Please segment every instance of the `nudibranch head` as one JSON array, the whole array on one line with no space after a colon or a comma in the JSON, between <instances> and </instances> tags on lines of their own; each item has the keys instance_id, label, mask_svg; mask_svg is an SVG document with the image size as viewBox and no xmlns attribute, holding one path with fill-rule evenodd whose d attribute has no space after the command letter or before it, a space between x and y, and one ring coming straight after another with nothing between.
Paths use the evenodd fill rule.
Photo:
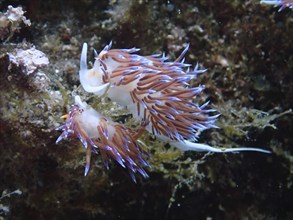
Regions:
<instances>
[{"instance_id":1,"label":"nudibranch head","mask_svg":"<svg viewBox=\"0 0 293 220\"><path fill-rule=\"evenodd\" d=\"M122 124L116 123L104 117L94 110L92 107L81 101L80 96L75 96L75 103L71 108L69 112L65 117L66 119L66 123L55 130L61 130L63 131L56 141L56 143L60 142L63 139L67 139L78 138L86 150L86 165L84 174L87 175L90 167L91 152L97 153L100 152L104 163L107 168L109 167L108 163L110 158L114 159L123 167L128 169L130 174L135 182L135 173L138 172L144 177L149 177L142 167L144 166L149 167L148 163L144 158L149 156L140 146L137 141L138 133L126 128Z\"/></svg>"},{"instance_id":2,"label":"nudibranch head","mask_svg":"<svg viewBox=\"0 0 293 220\"><path fill-rule=\"evenodd\" d=\"M88 69L87 64L87 50L88 46L85 42L83 45L81 57L80 62L80 72L79 70L80 81L85 91L101 96L102 95L106 92L107 88L110 84L105 81L105 78L103 78L102 69L100 63L97 61L94 62L94 65L92 69Z\"/></svg>"}]
</instances>

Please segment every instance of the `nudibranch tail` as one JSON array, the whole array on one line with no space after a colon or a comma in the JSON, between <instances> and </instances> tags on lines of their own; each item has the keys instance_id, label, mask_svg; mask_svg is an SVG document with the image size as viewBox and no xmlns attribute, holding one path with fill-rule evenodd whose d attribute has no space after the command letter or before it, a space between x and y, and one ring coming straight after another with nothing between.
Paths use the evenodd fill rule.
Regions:
<instances>
[{"instance_id":1,"label":"nudibranch tail","mask_svg":"<svg viewBox=\"0 0 293 220\"><path fill-rule=\"evenodd\" d=\"M251 151L263 153L271 153L271 151L263 149L257 148L249 148L245 147L239 148L217 148L210 146L206 144L190 142L186 140L181 142L175 141L170 142L170 145L174 146L184 151L188 151L188 150L200 152L207 152L224 153L228 153L233 152L235 153L243 151Z\"/></svg>"},{"instance_id":2,"label":"nudibranch tail","mask_svg":"<svg viewBox=\"0 0 293 220\"><path fill-rule=\"evenodd\" d=\"M78 138L86 150L86 164L84 173L86 176L90 168L91 152L95 153L100 152L104 163L107 169L110 158L112 158L118 162L121 166L128 169L130 174L135 182L135 173L140 173L144 178L149 177L143 167L149 167L148 163L144 158L148 157L148 155L141 147L138 143L137 139L141 134L141 130L136 132L125 127L121 124L113 122L109 119L105 118L84 102L82 102L79 96L75 96L75 103L71 108L66 119L65 124L56 129L63 131L56 141L56 143L60 142L63 139L67 139Z\"/></svg>"}]
</instances>

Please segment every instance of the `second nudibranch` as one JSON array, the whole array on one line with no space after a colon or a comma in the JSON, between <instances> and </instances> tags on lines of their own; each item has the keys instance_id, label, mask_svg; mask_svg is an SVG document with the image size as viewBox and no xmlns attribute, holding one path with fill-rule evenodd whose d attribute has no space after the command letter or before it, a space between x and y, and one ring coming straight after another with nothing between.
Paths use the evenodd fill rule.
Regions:
<instances>
[{"instance_id":1,"label":"second nudibranch","mask_svg":"<svg viewBox=\"0 0 293 220\"><path fill-rule=\"evenodd\" d=\"M81 84L86 91L100 96L105 95L120 105L127 107L135 119L142 121L148 131L160 139L168 142L172 145L182 150L221 152L254 151L269 153L269 151L256 148L243 148L221 149L215 148L205 144L196 143L199 133L205 129L216 128L214 123L218 116L214 114L215 110L208 108L208 102L201 105L196 104L194 99L201 93L204 88L203 84L196 87L188 87L190 79L196 79L197 75L207 71L198 68L198 64L192 71L189 64L184 63L184 56L188 49L188 45L183 51L179 57L173 62L167 62L168 57L157 55L141 56L134 53L140 50L136 48L126 49L111 49L111 43L104 48L98 55L95 51L95 61L92 68L88 70L87 63L87 44L84 42L82 50L79 75Z\"/></svg>"},{"instance_id":2,"label":"second nudibranch","mask_svg":"<svg viewBox=\"0 0 293 220\"><path fill-rule=\"evenodd\" d=\"M275 5L276 7L280 7L279 10L280 11L281 11L286 8L288 7L289 8L293 8L293 1L291 0L261 0L260 3L262 4Z\"/></svg>"},{"instance_id":3,"label":"second nudibranch","mask_svg":"<svg viewBox=\"0 0 293 220\"><path fill-rule=\"evenodd\" d=\"M60 142L63 139L67 139L78 138L81 142L86 150L86 163L84 175L87 175L90 167L91 154L92 152L101 154L104 163L107 168L110 157L114 159L123 167L128 169L130 174L135 182L135 172L139 173L144 177L149 177L142 166L149 167L148 163L144 158L148 158L148 155L140 146L137 139L141 134L141 130L134 131L125 127L123 124L113 122L112 120L101 115L85 102L82 102L79 96L75 96L75 104L70 109L69 113L62 117L66 119L65 125L60 126L57 130L62 130L63 132L56 141L56 143Z\"/></svg>"}]
</instances>

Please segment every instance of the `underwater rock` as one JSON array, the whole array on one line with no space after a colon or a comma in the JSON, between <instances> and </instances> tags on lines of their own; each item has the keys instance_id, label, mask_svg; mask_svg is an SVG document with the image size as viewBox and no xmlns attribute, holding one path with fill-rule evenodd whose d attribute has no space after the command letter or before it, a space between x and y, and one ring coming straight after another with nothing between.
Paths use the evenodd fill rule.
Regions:
<instances>
[{"instance_id":1,"label":"underwater rock","mask_svg":"<svg viewBox=\"0 0 293 220\"><path fill-rule=\"evenodd\" d=\"M0 40L3 40L8 41L14 34L14 33L19 31L22 24L22 23L26 25L26 26L30 26L31 24L30 20L25 17L24 14L25 13L22 8L23 7L18 7L14 8L13 6L9 5L7 11L3 13L1 11L0 14Z\"/></svg>"},{"instance_id":2,"label":"underwater rock","mask_svg":"<svg viewBox=\"0 0 293 220\"><path fill-rule=\"evenodd\" d=\"M14 64L21 67L25 75L29 75L37 71L39 68L47 66L49 64L49 60L48 59L44 53L32 47L32 48L25 50L21 49L17 49L11 53L9 54L9 58L12 64Z\"/></svg>"},{"instance_id":3,"label":"underwater rock","mask_svg":"<svg viewBox=\"0 0 293 220\"><path fill-rule=\"evenodd\" d=\"M45 73L41 71L41 68L48 66L49 62L49 61L45 54L34 47L31 48L26 50L17 48L12 52L8 53L9 61L8 71L9 71L14 68L19 68L21 73L25 76L29 76L28 81L30 86L42 91L46 91L48 88L50 83L50 79L47 77Z\"/></svg>"}]
</instances>

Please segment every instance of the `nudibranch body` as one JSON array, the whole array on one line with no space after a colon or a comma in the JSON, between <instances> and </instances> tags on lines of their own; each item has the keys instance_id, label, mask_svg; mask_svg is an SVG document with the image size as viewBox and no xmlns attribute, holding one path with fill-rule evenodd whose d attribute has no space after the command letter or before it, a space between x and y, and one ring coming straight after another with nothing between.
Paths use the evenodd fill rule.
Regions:
<instances>
[{"instance_id":1,"label":"nudibranch body","mask_svg":"<svg viewBox=\"0 0 293 220\"><path fill-rule=\"evenodd\" d=\"M260 3L263 4L275 5L276 7L280 7L279 11L280 11L287 7L292 8L293 8L293 1L291 0L261 0Z\"/></svg>"},{"instance_id":2,"label":"nudibranch body","mask_svg":"<svg viewBox=\"0 0 293 220\"><path fill-rule=\"evenodd\" d=\"M192 99L202 91L205 86L201 86L194 88L187 88L188 82L198 74L206 70L198 70L197 67L192 71L186 73L182 68L190 66L182 62L188 46L175 62L165 62L166 57L158 58L158 55L147 56L145 57L134 54L138 49L134 48L130 49L116 49L110 50L111 45L106 46L102 52L96 56L93 68L87 71L86 59L87 45L84 43L81 59L80 80L83 87L87 92L92 92L100 96L105 94L113 101L128 108L135 118L145 121L149 125L147 129L155 135L162 135L167 137L172 140L196 139L198 130L214 127L213 122L218 116L209 116L208 114L214 110L205 110L206 104L200 106L193 104Z\"/></svg>"},{"instance_id":3,"label":"nudibranch body","mask_svg":"<svg viewBox=\"0 0 293 220\"><path fill-rule=\"evenodd\" d=\"M134 174L138 172L145 177L149 176L142 167L144 166L148 167L149 165L144 158L148 157L147 153L139 146L137 139L141 134L141 130L133 131L118 123L116 123L104 117L93 109L92 107L81 101L80 96L75 96L75 103L71 108L68 114L63 117L66 118L66 123L58 128L56 129L64 131L59 137L56 142L57 143L64 139L78 138L81 142L86 150L86 159L85 176L88 172L90 167L91 152L97 153L100 152L105 165L108 169L109 158L113 158L123 167L128 169L133 179L135 180Z\"/></svg>"},{"instance_id":4,"label":"nudibranch body","mask_svg":"<svg viewBox=\"0 0 293 220\"><path fill-rule=\"evenodd\" d=\"M190 71L189 64L184 63L184 56L188 49L188 45L178 58L173 62L167 62L167 57L158 55L142 56L135 54L139 49L135 48L129 49L111 49L111 43L104 48L98 55L95 51L95 61L92 69L87 69L87 44L84 42L82 50L79 75L81 84L86 91L100 96L105 94L112 100L123 106L127 107L135 119L142 121L148 131L160 139L168 142L172 145L182 150L221 152L256 151L267 153L270 151L256 148L243 148L221 149L215 148L205 144L195 143L200 132L209 128L216 128L214 123L219 115L211 115L216 111L207 108L208 102L201 105L194 104L194 98L202 92L204 86L200 85L194 88L188 87L188 82L196 76L206 71L198 69L198 64L194 69Z\"/></svg>"}]
</instances>

